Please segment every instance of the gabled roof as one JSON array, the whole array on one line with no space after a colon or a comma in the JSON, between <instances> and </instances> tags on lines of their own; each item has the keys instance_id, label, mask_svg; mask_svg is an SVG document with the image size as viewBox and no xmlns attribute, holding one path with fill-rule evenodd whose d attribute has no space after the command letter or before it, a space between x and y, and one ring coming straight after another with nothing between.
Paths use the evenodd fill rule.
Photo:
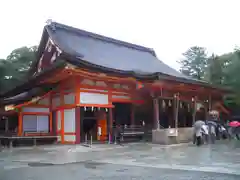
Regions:
<instances>
[{"instance_id":1,"label":"gabled roof","mask_svg":"<svg viewBox=\"0 0 240 180\"><path fill-rule=\"evenodd\" d=\"M148 79L146 80L158 79L169 80L186 83L202 85L212 88L218 88L212 86L206 82L193 79L190 77L186 76L165 64L157 58L155 53L152 49L137 45L118 40L79 29L58 23L53 22L50 24L45 26L39 47L37 57L38 61L33 64L30 70L30 75L35 72L41 56L43 53L49 37L62 53L56 58L57 60L49 67L43 71L32 76L23 84L3 94L0 94L0 99L12 96L29 90L33 87L39 86L39 80L53 74L59 68L63 68L68 63L81 67L88 68L95 71L103 71L109 73L118 73L118 75L134 76L139 79Z\"/></svg>"},{"instance_id":2,"label":"gabled roof","mask_svg":"<svg viewBox=\"0 0 240 180\"><path fill-rule=\"evenodd\" d=\"M182 74L164 63L157 58L154 50L142 46L136 45L118 40L104 36L82 30L61 24L54 22L53 21L50 25L44 26L53 42L64 52L76 58L77 60L86 62L94 65L125 72L133 72L137 74L146 75L150 75L156 73L161 73L168 76L172 76L177 78L181 78L189 80L193 80L193 79Z\"/></svg>"}]
</instances>

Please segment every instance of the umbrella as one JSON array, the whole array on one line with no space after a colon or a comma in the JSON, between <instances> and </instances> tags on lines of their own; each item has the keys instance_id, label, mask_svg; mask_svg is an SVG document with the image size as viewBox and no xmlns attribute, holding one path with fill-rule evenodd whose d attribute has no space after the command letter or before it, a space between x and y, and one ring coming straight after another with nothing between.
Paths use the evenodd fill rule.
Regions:
<instances>
[{"instance_id":1,"label":"umbrella","mask_svg":"<svg viewBox=\"0 0 240 180\"><path fill-rule=\"evenodd\" d=\"M194 134L197 136L201 136L201 129L204 124L205 126L205 122L200 120L199 120L195 122L193 126L194 128Z\"/></svg>"},{"instance_id":2,"label":"umbrella","mask_svg":"<svg viewBox=\"0 0 240 180\"><path fill-rule=\"evenodd\" d=\"M199 120L194 123L194 128L198 129L202 129L200 128L206 123L203 121Z\"/></svg>"},{"instance_id":3,"label":"umbrella","mask_svg":"<svg viewBox=\"0 0 240 180\"><path fill-rule=\"evenodd\" d=\"M229 126L232 127L239 127L240 126L240 122L236 121L233 121L229 123Z\"/></svg>"}]
</instances>

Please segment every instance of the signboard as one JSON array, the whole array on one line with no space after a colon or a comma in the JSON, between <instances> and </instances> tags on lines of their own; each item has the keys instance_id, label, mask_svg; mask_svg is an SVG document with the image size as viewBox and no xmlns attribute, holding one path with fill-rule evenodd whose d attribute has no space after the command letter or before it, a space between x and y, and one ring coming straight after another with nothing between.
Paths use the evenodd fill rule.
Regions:
<instances>
[{"instance_id":1,"label":"signboard","mask_svg":"<svg viewBox=\"0 0 240 180\"><path fill-rule=\"evenodd\" d=\"M91 93L85 92L81 92L80 95L80 103L83 104L106 104L110 103L108 101L108 94Z\"/></svg>"}]
</instances>

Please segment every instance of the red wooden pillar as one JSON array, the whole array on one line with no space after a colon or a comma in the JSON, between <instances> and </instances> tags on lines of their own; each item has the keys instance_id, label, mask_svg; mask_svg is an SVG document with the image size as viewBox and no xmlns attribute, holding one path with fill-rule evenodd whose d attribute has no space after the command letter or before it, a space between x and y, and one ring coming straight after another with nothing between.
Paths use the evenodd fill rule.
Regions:
<instances>
[{"instance_id":1,"label":"red wooden pillar","mask_svg":"<svg viewBox=\"0 0 240 180\"><path fill-rule=\"evenodd\" d=\"M18 118L18 133L17 131L18 135L18 136L22 136L23 134L23 120L22 109L19 109Z\"/></svg>"},{"instance_id":2,"label":"red wooden pillar","mask_svg":"<svg viewBox=\"0 0 240 180\"><path fill-rule=\"evenodd\" d=\"M53 118L52 103L52 95L50 92L49 96L46 97L49 98L49 107L50 105L49 111L50 109L49 122L50 128L49 129L51 130L49 130L52 135L54 133L53 128Z\"/></svg>"},{"instance_id":3,"label":"red wooden pillar","mask_svg":"<svg viewBox=\"0 0 240 180\"><path fill-rule=\"evenodd\" d=\"M65 143L64 136L65 132L64 123L64 109L61 109L60 111L61 117L60 115L61 119L61 143L64 144Z\"/></svg>"},{"instance_id":4,"label":"red wooden pillar","mask_svg":"<svg viewBox=\"0 0 240 180\"><path fill-rule=\"evenodd\" d=\"M80 81L78 77L75 77L75 106L76 104L75 111L75 126L76 138L75 142L76 144L80 144L81 141L81 137L80 133L81 129L81 115L80 117L81 110L79 105L80 103L80 88L79 83Z\"/></svg>"},{"instance_id":5,"label":"red wooden pillar","mask_svg":"<svg viewBox=\"0 0 240 180\"><path fill-rule=\"evenodd\" d=\"M80 137L81 139L80 134L81 125L80 120L81 122L80 115L80 107L76 107L75 110L75 126L76 138L76 142L74 143L79 144L80 144Z\"/></svg>"},{"instance_id":6,"label":"red wooden pillar","mask_svg":"<svg viewBox=\"0 0 240 180\"><path fill-rule=\"evenodd\" d=\"M197 104L197 98L195 95L192 99L193 109L192 120L192 124L194 124L196 120Z\"/></svg>"},{"instance_id":7,"label":"red wooden pillar","mask_svg":"<svg viewBox=\"0 0 240 180\"><path fill-rule=\"evenodd\" d=\"M153 115L154 119L154 124L153 122L154 126L153 128L155 129L159 129L160 128L159 119L159 102L158 98L154 98L153 100L153 104L154 116Z\"/></svg>"}]
</instances>

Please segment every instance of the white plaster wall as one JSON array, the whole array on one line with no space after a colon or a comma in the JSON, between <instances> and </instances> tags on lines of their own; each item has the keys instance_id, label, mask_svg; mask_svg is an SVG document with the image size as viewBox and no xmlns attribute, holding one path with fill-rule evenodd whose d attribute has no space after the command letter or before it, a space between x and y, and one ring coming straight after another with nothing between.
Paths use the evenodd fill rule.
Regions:
<instances>
[{"instance_id":1,"label":"white plaster wall","mask_svg":"<svg viewBox=\"0 0 240 180\"><path fill-rule=\"evenodd\" d=\"M49 116L45 115L37 115L37 131L40 132L49 132Z\"/></svg>"},{"instance_id":2,"label":"white plaster wall","mask_svg":"<svg viewBox=\"0 0 240 180\"><path fill-rule=\"evenodd\" d=\"M74 135L64 135L64 140L66 141L75 142L76 140L76 136Z\"/></svg>"},{"instance_id":3,"label":"white plaster wall","mask_svg":"<svg viewBox=\"0 0 240 180\"><path fill-rule=\"evenodd\" d=\"M64 103L67 104L74 104L75 102L75 94L73 93L68 94L64 95Z\"/></svg>"},{"instance_id":4,"label":"white plaster wall","mask_svg":"<svg viewBox=\"0 0 240 180\"><path fill-rule=\"evenodd\" d=\"M71 109L65 109L64 112L64 131L67 132L75 132L75 108Z\"/></svg>"},{"instance_id":5,"label":"white plaster wall","mask_svg":"<svg viewBox=\"0 0 240 180\"><path fill-rule=\"evenodd\" d=\"M108 104L108 94L91 93L85 92L81 92L80 95L80 103L85 104Z\"/></svg>"},{"instance_id":6,"label":"white plaster wall","mask_svg":"<svg viewBox=\"0 0 240 180\"><path fill-rule=\"evenodd\" d=\"M23 115L23 132L37 132L37 116L35 115Z\"/></svg>"},{"instance_id":7,"label":"white plaster wall","mask_svg":"<svg viewBox=\"0 0 240 180\"><path fill-rule=\"evenodd\" d=\"M45 115L23 115L23 132L49 132L49 116Z\"/></svg>"},{"instance_id":8,"label":"white plaster wall","mask_svg":"<svg viewBox=\"0 0 240 180\"><path fill-rule=\"evenodd\" d=\"M24 112L44 112L48 113L49 112L49 108L43 108L29 107L25 107L21 110Z\"/></svg>"}]
</instances>

